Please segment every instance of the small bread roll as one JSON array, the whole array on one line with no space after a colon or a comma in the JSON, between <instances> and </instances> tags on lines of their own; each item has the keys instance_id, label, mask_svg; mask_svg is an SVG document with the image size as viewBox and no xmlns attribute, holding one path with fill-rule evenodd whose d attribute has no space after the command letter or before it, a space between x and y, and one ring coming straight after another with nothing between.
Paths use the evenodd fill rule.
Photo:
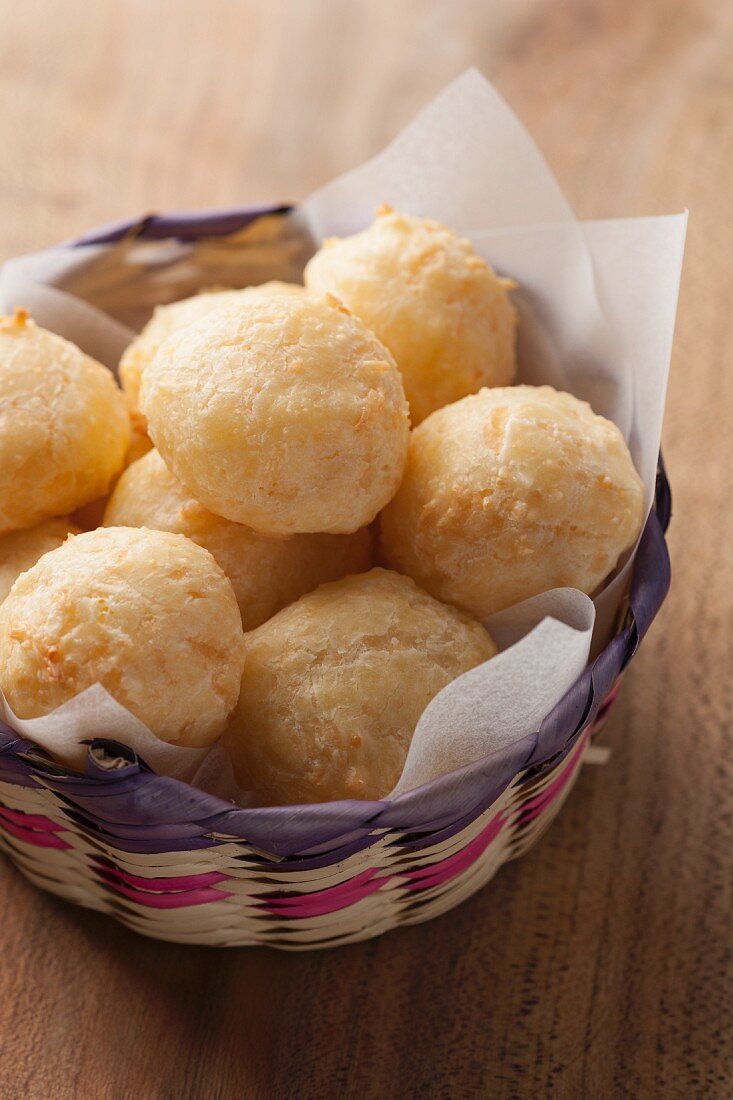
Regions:
<instances>
[{"instance_id":1,"label":"small bread roll","mask_svg":"<svg viewBox=\"0 0 733 1100\"><path fill-rule=\"evenodd\" d=\"M317 532L352 533L369 523L394 494L402 476L409 438L408 412L400 377L390 354L364 326L333 300L302 294L261 296L211 313L165 340L143 374L141 401L151 435L167 466L200 502L216 514L270 535Z\"/></svg>"},{"instance_id":2,"label":"small bread roll","mask_svg":"<svg viewBox=\"0 0 733 1100\"><path fill-rule=\"evenodd\" d=\"M129 420L123 397L110 372L64 339L35 325L24 310L16 310L14 316L0 319L0 533L34 525L44 519L66 514L105 493L115 473L120 469L130 438Z\"/></svg>"},{"instance_id":3,"label":"small bread roll","mask_svg":"<svg viewBox=\"0 0 733 1100\"><path fill-rule=\"evenodd\" d=\"M324 582L367 570L371 567L372 538L368 527L350 535L309 534L272 537L258 534L246 526L218 517L199 504L170 472L157 451L153 450L128 468L119 481L108 503L104 521L106 525L155 528L183 534L208 550L231 580L246 632L260 625L277 611Z\"/></svg>"},{"instance_id":4,"label":"small bread roll","mask_svg":"<svg viewBox=\"0 0 733 1100\"><path fill-rule=\"evenodd\" d=\"M388 564L412 576L432 594L467 610L480 619L551 588L569 586L590 594L615 567L621 554L635 542L643 521L643 488L618 426L595 414L588 404L548 386L523 386L483 390L435 413L413 432L406 474L398 494L381 516L382 551Z\"/></svg>"},{"instance_id":5,"label":"small bread roll","mask_svg":"<svg viewBox=\"0 0 733 1100\"><path fill-rule=\"evenodd\" d=\"M433 220L402 215L384 206L369 229L348 238L327 240L305 268L306 287L316 292L331 292L370 328L394 355L402 376L414 426L433 411L483 387L511 384L515 373L515 337L516 315L507 291L515 284L498 277L467 241Z\"/></svg>"},{"instance_id":6,"label":"small bread roll","mask_svg":"<svg viewBox=\"0 0 733 1100\"><path fill-rule=\"evenodd\" d=\"M0 684L15 715L27 719L45 715L97 682L163 741L191 747L209 746L220 735L237 700L244 656L242 627L232 586L209 553L181 535L125 528L103 528L76 536L43 557L17 579L0 608Z\"/></svg>"},{"instance_id":7,"label":"small bread roll","mask_svg":"<svg viewBox=\"0 0 733 1100\"><path fill-rule=\"evenodd\" d=\"M258 286L237 290L233 289L205 291L169 304L157 306L152 316L141 332L131 343L124 352L119 365L120 380L131 412L139 412L139 388L143 369L153 357L159 346L169 335L204 316L210 311L223 305L236 305L243 300L249 300L255 294L292 294L303 293L304 288L298 285L272 281Z\"/></svg>"},{"instance_id":8,"label":"small bread roll","mask_svg":"<svg viewBox=\"0 0 733 1100\"><path fill-rule=\"evenodd\" d=\"M419 589L410 579L382 569L324 585L274 616L269 622L246 635L245 663L239 702L225 739L240 787L253 792L259 804L294 804L347 798L378 799L388 795L399 779L416 724L431 699L455 677L494 656L497 650L485 629L464 613L443 605Z\"/></svg>"},{"instance_id":9,"label":"small bread roll","mask_svg":"<svg viewBox=\"0 0 733 1100\"><path fill-rule=\"evenodd\" d=\"M0 537L0 604L4 601L17 577L32 567L42 555L60 546L70 534L78 533L78 529L66 518L58 518L45 521L34 527L8 533Z\"/></svg>"}]
</instances>

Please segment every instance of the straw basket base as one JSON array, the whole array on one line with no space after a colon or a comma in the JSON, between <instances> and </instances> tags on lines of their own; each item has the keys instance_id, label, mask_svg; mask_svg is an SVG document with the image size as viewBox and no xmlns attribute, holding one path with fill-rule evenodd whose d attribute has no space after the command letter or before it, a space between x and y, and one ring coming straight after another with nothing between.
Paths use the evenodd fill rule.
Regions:
<instances>
[{"instance_id":1,"label":"straw basket base","mask_svg":"<svg viewBox=\"0 0 733 1100\"><path fill-rule=\"evenodd\" d=\"M143 935L173 942L227 946L266 944L280 949L301 950L344 944L370 938L397 926L424 922L453 908L489 881L503 863L524 854L539 838L562 807L576 779L591 737L606 718L607 707L591 729L585 730L572 750L553 764L521 772L497 800L460 829L436 834L436 842L392 830L375 830L367 847L331 865L291 869L288 860L268 860L239 839L217 835L215 845L198 851L162 851L153 855L118 849L74 819L73 811L49 788L0 782L0 847L33 884L81 906L105 912Z\"/></svg>"}]
</instances>

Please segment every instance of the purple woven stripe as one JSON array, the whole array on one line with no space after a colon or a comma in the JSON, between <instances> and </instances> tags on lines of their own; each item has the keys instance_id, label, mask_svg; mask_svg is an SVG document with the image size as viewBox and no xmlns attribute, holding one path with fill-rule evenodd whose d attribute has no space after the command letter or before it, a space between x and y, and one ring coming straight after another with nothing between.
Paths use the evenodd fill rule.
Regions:
<instances>
[{"instance_id":1,"label":"purple woven stripe","mask_svg":"<svg viewBox=\"0 0 733 1100\"><path fill-rule=\"evenodd\" d=\"M633 656L666 595L671 577L664 533L672 510L669 486L660 457L655 508L648 519L635 560L630 596L634 622L619 633L581 676L535 733L504 749L389 802L344 801L311 806L241 810L167 777L157 776L129 750L119 750L131 763L120 771L105 771L89 756L84 777L60 775L57 765L43 779L84 819L113 836L121 850L152 852L194 849L211 845L210 832L231 835L277 857L289 857L287 867L318 865L311 857L330 863L368 845L370 832L376 828L448 834L458 820L470 819L491 805L521 769L570 751L581 733L594 719L622 669ZM288 213L289 207L266 207L254 209L154 216L101 229L77 240L74 244L110 243L134 233L145 239L176 238L186 240L237 232L263 214ZM0 777L17 784L33 785L33 764L16 755L33 747L0 722ZM120 748L101 738L92 746Z\"/></svg>"},{"instance_id":2,"label":"purple woven stripe","mask_svg":"<svg viewBox=\"0 0 733 1100\"><path fill-rule=\"evenodd\" d=\"M20 742L10 729L0 720L0 781L8 782L15 785L27 787L38 787L32 776L32 770L26 761L14 755L14 751L20 751L20 746L29 744Z\"/></svg>"},{"instance_id":3,"label":"purple woven stripe","mask_svg":"<svg viewBox=\"0 0 733 1100\"><path fill-rule=\"evenodd\" d=\"M145 217L126 220L103 226L69 242L72 247L97 244L111 244L131 235L146 240L160 240L173 238L185 241L193 241L203 237L226 236L240 231L263 215L286 214L293 208L287 205L273 206L269 204L245 209L217 210L206 212L173 212L165 214L152 214Z\"/></svg>"},{"instance_id":4,"label":"purple woven stripe","mask_svg":"<svg viewBox=\"0 0 733 1100\"><path fill-rule=\"evenodd\" d=\"M546 805L555 800L570 780L581 760L583 748L588 739L588 734L585 730L577 740L577 745L569 756L568 762L560 771L557 777L544 789L525 803L522 809L521 819L523 822L536 816Z\"/></svg>"}]
</instances>

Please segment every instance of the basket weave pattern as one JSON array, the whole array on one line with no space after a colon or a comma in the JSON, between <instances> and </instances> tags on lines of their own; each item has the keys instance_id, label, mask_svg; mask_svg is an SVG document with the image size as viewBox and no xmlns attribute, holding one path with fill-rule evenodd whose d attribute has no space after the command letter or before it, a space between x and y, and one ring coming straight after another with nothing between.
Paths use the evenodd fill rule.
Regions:
<instances>
[{"instance_id":1,"label":"basket weave pattern","mask_svg":"<svg viewBox=\"0 0 733 1100\"><path fill-rule=\"evenodd\" d=\"M531 768L517 777L500 798L459 829L420 839L396 830L376 830L369 846L346 858L323 866L320 860L271 860L235 837L209 836L213 846L194 852L164 851L152 855L121 850L114 841L80 822L64 798L36 781L32 786L0 780L0 847L33 883L78 904L109 913L133 929L159 939L224 946L262 944L295 950L350 942L376 935L397 925L421 922L450 909L486 883L504 861L518 857L535 842L562 806L578 774L591 731L587 729L568 756L541 770Z\"/></svg>"}]
</instances>

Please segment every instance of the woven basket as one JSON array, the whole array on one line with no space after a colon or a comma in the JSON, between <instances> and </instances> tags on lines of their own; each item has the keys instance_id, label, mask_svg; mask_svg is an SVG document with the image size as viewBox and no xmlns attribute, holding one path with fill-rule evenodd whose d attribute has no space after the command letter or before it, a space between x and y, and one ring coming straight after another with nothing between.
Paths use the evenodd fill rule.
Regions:
<instances>
[{"instance_id":1,"label":"woven basket","mask_svg":"<svg viewBox=\"0 0 733 1100\"><path fill-rule=\"evenodd\" d=\"M656 497L635 558L627 608L616 635L535 732L506 749L388 802L334 802L317 806L240 809L170 778L155 775L133 752L102 737L91 742L84 776L57 765L39 748L0 722L0 847L33 883L80 905L104 911L140 933L165 940L223 946L261 944L298 951L370 938L398 925L422 922L458 904L489 880L503 863L524 853L546 829L570 791L594 733L600 728L616 695L621 676L662 603L669 585L669 562L664 535L672 511L669 486L660 460ZM253 223L255 214L244 212L152 219L91 234L80 243L105 245L127 239L190 241L231 237Z\"/></svg>"}]
</instances>

